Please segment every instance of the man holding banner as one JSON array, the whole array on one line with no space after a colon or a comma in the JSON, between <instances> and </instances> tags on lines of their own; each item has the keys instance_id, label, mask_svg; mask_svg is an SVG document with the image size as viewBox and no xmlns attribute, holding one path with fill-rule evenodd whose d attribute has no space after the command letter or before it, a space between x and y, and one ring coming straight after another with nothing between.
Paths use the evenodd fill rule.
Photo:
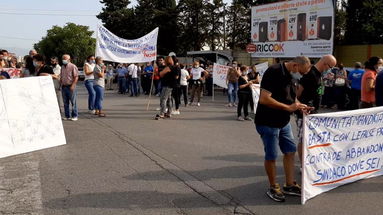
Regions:
<instances>
[{"instance_id":1,"label":"man holding banner","mask_svg":"<svg viewBox=\"0 0 383 215\"><path fill-rule=\"evenodd\" d=\"M265 157L264 166L269 179L270 187L266 193L273 200L279 202L285 201L285 194L299 196L301 195L301 189L294 179L294 158L296 149L290 123L290 114L297 110L306 111L307 105L300 103L296 97L296 86L294 85L292 75L298 73L303 75L310 71L310 60L306 57L302 56L298 56L291 61L273 65L266 70L262 79L260 97L255 118L255 122L257 131L260 135L264 145ZM276 183L276 161L278 153L277 148L278 144L284 155L283 159L286 183L282 192L278 183Z\"/></svg>"},{"instance_id":2,"label":"man holding banner","mask_svg":"<svg viewBox=\"0 0 383 215\"><path fill-rule=\"evenodd\" d=\"M310 71L302 77L299 81L298 89L297 93L297 97L299 101L313 108L311 112L315 113L318 111L320 102L321 90L323 93L322 79L321 81L322 73L331 69L336 66L337 62L336 58L332 55L324 55L315 65L311 67ZM298 150L299 158L302 164L302 148L303 138L302 140L303 134L303 116L302 112L298 111L296 113L297 118L296 121L298 132L297 131L298 146Z\"/></svg>"}]
</instances>

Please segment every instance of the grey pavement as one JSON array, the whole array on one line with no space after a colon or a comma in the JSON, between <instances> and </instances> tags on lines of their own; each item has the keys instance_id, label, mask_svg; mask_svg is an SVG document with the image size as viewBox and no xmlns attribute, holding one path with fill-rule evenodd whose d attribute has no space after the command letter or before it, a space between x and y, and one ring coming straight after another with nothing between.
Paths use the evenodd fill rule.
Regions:
<instances>
[{"instance_id":1,"label":"grey pavement","mask_svg":"<svg viewBox=\"0 0 383 215\"><path fill-rule=\"evenodd\" d=\"M0 214L41 214L52 215L71 214L75 215L164 214L193 214L197 215L212 214L381 214L383 210L383 177L378 177L349 184L320 195L310 200L302 206L298 197L288 197L285 203L272 202L265 194L268 184L263 165L263 146L252 122L247 121L241 122L236 120L236 109L225 107L226 97L217 91L214 103L210 97L203 97L201 107L181 107L181 115L158 121L153 119L159 104L159 97L152 97L150 108L146 111L148 96L132 97L118 94L113 91L107 91L104 104L107 117L101 118L88 114L86 109L87 95L81 82L78 99L80 110L79 122L63 121L67 141L67 145L1 159L0 164ZM278 181L282 184L284 180L281 160L278 160ZM297 161L296 176L300 183L299 165Z\"/></svg>"}]
</instances>

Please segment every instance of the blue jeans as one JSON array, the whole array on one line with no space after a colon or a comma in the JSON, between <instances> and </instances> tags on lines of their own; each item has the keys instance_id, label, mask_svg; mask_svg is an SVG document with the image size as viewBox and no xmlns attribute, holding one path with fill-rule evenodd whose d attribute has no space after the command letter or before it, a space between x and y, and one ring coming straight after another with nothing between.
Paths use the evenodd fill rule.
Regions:
<instances>
[{"instance_id":1,"label":"blue jeans","mask_svg":"<svg viewBox=\"0 0 383 215\"><path fill-rule=\"evenodd\" d=\"M137 96L138 94L138 78L132 78L131 81L131 95L133 96Z\"/></svg>"},{"instance_id":2,"label":"blue jeans","mask_svg":"<svg viewBox=\"0 0 383 215\"><path fill-rule=\"evenodd\" d=\"M94 85L94 89L96 93L95 105L95 109L98 110L102 110L102 104L104 97L104 88L98 85Z\"/></svg>"},{"instance_id":3,"label":"blue jeans","mask_svg":"<svg viewBox=\"0 0 383 215\"><path fill-rule=\"evenodd\" d=\"M86 88L88 92L88 110L94 110L95 108L94 109L95 103L95 91L93 87L94 81L95 80L91 79L89 80L85 80L85 82L84 83Z\"/></svg>"},{"instance_id":4,"label":"blue jeans","mask_svg":"<svg viewBox=\"0 0 383 215\"><path fill-rule=\"evenodd\" d=\"M233 103L232 104L236 102L237 98L238 85L237 81L236 83L230 83L229 81L228 86L228 99L229 103Z\"/></svg>"},{"instance_id":5,"label":"blue jeans","mask_svg":"<svg viewBox=\"0 0 383 215\"><path fill-rule=\"evenodd\" d=\"M276 159L278 155L277 146L279 145L280 150L285 154L289 153L296 152L296 147L290 123L287 124L287 125L282 128L275 128L262 125L256 125L256 129L257 131L260 135L264 145L265 156L265 160L276 160Z\"/></svg>"},{"instance_id":6,"label":"blue jeans","mask_svg":"<svg viewBox=\"0 0 383 215\"><path fill-rule=\"evenodd\" d=\"M77 91L75 88L73 92L70 90L70 86L63 86L62 89L62 94L64 106L64 111L66 119L67 118L73 118L78 117L78 112L76 98L77 100ZM70 116L70 114L69 102L72 106L72 111Z\"/></svg>"},{"instance_id":7,"label":"blue jeans","mask_svg":"<svg viewBox=\"0 0 383 215\"><path fill-rule=\"evenodd\" d=\"M126 91L126 78L124 77L118 77L118 83L119 89L119 93L125 93Z\"/></svg>"}]
</instances>

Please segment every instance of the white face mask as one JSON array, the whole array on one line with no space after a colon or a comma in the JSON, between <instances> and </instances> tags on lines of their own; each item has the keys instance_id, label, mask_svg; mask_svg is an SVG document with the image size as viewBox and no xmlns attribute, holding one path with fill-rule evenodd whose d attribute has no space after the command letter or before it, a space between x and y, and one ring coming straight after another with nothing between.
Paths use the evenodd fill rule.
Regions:
<instances>
[{"instance_id":1,"label":"white face mask","mask_svg":"<svg viewBox=\"0 0 383 215\"><path fill-rule=\"evenodd\" d=\"M302 76L299 72L295 72L290 74L292 75L293 79L300 80L300 79Z\"/></svg>"},{"instance_id":2,"label":"white face mask","mask_svg":"<svg viewBox=\"0 0 383 215\"><path fill-rule=\"evenodd\" d=\"M379 72L383 71L383 66L379 66L377 70Z\"/></svg>"}]
</instances>

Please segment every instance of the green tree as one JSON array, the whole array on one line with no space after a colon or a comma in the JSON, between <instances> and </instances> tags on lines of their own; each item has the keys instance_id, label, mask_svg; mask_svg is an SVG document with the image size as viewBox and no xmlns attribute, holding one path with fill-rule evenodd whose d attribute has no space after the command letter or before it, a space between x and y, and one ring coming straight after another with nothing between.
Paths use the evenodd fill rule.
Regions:
<instances>
[{"instance_id":1,"label":"green tree","mask_svg":"<svg viewBox=\"0 0 383 215\"><path fill-rule=\"evenodd\" d=\"M383 17L383 2L380 0L368 0L364 1L354 0L348 0L346 5L346 15L347 19L346 22L345 43L350 44L377 44L383 42L383 27L382 23Z\"/></svg>"},{"instance_id":2,"label":"green tree","mask_svg":"<svg viewBox=\"0 0 383 215\"><path fill-rule=\"evenodd\" d=\"M181 33L179 36L179 44L181 54L186 54L187 51L197 51L201 50L206 41L207 35L208 19L206 14L204 11L208 2L208 0L180 0L178 6L179 13L178 20L178 25Z\"/></svg>"},{"instance_id":3,"label":"green tree","mask_svg":"<svg viewBox=\"0 0 383 215\"><path fill-rule=\"evenodd\" d=\"M69 54L73 57L73 62L78 65L82 65L83 62L86 58L88 56L95 53L96 40L92 37L93 31L90 31L88 26L77 25L73 23L67 23L64 27L54 26L49 31L48 29L47 34L43 39L33 46L40 53L47 57L56 56L60 58L63 54Z\"/></svg>"},{"instance_id":4,"label":"green tree","mask_svg":"<svg viewBox=\"0 0 383 215\"><path fill-rule=\"evenodd\" d=\"M159 27L158 44L158 50L157 50L159 54L167 54L172 51L178 53L179 53L177 42L177 37L179 33L179 29L177 27L177 20L178 12L175 0L154 0L154 9L153 11L154 15L153 22L154 26Z\"/></svg>"},{"instance_id":5,"label":"green tree","mask_svg":"<svg viewBox=\"0 0 383 215\"><path fill-rule=\"evenodd\" d=\"M223 35L224 25L223 27L224 11L224 4L222 0L213 0L212 2L208 2L206 7L205 9L207 16L208 29L207 34L207 39L206 43L211 48L209 49L214 51L218 48L223 48L223 44L224 40Z\"/></svg>"},{"instance_id":6,"label":"green tree","mask_svg":"<svg viewBox=\"0 0 383 215\"><path fill-rule=\"evenodd\" d=\"M127 0L101 0L100 3L104 4L102 11L97 17L102 21L104 26L110 31L116 35L122 38L129 39L136 39L138 36L138 32L131 28L135 26L136 18L134 13L134 9L128 7L131 1Z\"/></svg>"}]
</instances>

